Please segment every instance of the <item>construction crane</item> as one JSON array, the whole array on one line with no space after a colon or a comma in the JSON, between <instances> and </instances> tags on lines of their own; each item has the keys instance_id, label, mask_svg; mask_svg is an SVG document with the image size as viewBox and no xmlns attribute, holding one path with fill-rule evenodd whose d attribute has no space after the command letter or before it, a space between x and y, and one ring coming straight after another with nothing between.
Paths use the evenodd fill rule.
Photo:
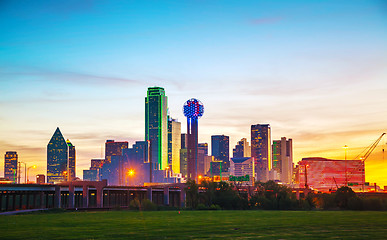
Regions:
<instances>
[{"instance_id":1,"label":"construction crane","mask_svg":"<svg viewBox=\"0 0 387 240\"><path fill-rule=\"evenodd\" d=\"M357 159L361 155L360 160L362 160L364 168L365 166L365 162L366 160L370 155L376 147L381 140L382 138L386 133L382 133L380 137L373 143L368 147L361 152L355 159ZM363 170L363 177L362 175L363 183L363 191L364 193L365 181L365 167ZM365 153L366 154L362 155L364 151Z\"/></svg>"},{"instance_id":2,"label":"construction crane","mask_svg":"<svg viewBox=\"0 0 387 240\"><path fill-rule=\"evenodd\" d=\"M360 157L360 161L361 160L365 161L376 147L381 140L382 138L386 133L382 133L380 137L372 144L361 152L355 159L356 159L360 156L364 153L363 152L367 150L367 152L361 157Z\"/></svg>"}]
</instances>

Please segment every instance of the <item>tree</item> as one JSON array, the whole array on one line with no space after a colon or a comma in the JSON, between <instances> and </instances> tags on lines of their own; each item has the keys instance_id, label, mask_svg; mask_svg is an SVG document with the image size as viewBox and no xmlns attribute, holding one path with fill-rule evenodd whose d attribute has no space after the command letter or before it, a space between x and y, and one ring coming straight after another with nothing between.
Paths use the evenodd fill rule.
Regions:
<instances>
[{"instance_id":1,"label":"tree","mask_svg":"<svg viewBox=\"0 0 387 240\"><path fill-rule=\"evenodd\" d=\"M252 208L271 209L290 209L294 208L297 204L295 197L290 188L283 185L280 185L273 181L269 181L265 182L256 182L255 185L257 189L256 194L251 197L250 201L250 205Z\"/></svg>"},{"instance_id":2,"label":"tree","mask_svg":"<svg viewBox=\"0 0 387 240\"><path fill-rule=\"evenodd\" d=\"M194 179L193 180L189 179L186 183L186 189L185 187L186 195L186 205L187 207L196 208L198 204L199 200L198 186Z\"/></svg>"},{"instance_id":3,"label":"tree","mask_svg":"<svg viewBox=\"0 0 387 240\"><path fill-rule=\"evenodd\" d=\"M219 185L215 182L209 181L202 181L201 184L202 189L203 187L204 192L200 195L202 199L204 204L208 207L209 207L214 204L214 203L216 196L216 190L218 186Z\"/></svg>"},{"instance_id":4,"label":"tree","mask_svg":"<svg viewBox=\"0 0 387 240\"><path fill-rule=\"evenodd\" d=\"M338 189L337 190L334 197L335 202L338 207L342 209L348 209L348 202L350 198L356 198L356 194L351 188L347 186L343 186Z\"/></svg>"}]
</instances>

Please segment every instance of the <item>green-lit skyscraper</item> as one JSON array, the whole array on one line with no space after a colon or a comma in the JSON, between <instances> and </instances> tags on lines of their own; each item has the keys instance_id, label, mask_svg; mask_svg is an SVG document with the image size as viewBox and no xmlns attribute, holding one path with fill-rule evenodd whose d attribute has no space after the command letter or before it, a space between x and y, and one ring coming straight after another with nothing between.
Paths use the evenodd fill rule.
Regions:
<instances>
[{"instance_id":1,"label":"green-lit skyscraper","mask_svg":"<svg viewBox=\"0 0 387 240\"><path fill-rule=\"evenodd\" d=\"M167 106L167 99L164 88L158 87L150 87L147 92L147 96L145 99L145 140L150 142L150 158L153 170L162 170L168 168L168 129Z\"/></svg>"}]
</instances>

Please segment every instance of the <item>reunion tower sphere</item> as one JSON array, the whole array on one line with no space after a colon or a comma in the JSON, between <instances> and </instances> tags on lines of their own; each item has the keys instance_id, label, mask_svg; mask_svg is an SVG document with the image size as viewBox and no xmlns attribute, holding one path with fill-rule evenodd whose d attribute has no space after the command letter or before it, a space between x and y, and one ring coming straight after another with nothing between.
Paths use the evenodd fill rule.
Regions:
<instances>
[{"instance_id":1,"label":"reunion tower sphere","mask_svg":"<svg viewBox=\"0 0 387 240\"><path fill-rule=\"evenodd\" d=\"M204 111L204 107L200 100L194 98L190 98L192 99L187 100L184 105L183 108L184 115L188 118L193 119L198 119L202 116L203 116Z\"/></svg>"}]
</instances>

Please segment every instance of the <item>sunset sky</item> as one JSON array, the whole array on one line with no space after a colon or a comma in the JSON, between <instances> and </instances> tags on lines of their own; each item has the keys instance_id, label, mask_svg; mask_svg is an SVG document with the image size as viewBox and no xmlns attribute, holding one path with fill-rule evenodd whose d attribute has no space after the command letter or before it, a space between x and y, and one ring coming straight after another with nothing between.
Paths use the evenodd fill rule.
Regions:
<instances>
[{"instance_id":1,"label":"sunset sky","mask_svg":"<svg viewBox=\"0 0 387 240\"><path fill-rule=\"evenodd\" d=\"M36 174L46 174L46 147L57 126L77 148L77 175L82 178L82 170L90 168L90 158L100 158L106 139L127 140L131 146L135 141L144 140L144 100L148 86L165 87L170 114L182 122L182 131L187 130L182 108L184 102L193 97L200 99L205 107L205 114L199 121L199 141L210 143L211 135L221 134L230 135L230 150L244 136L250 141L250 124L271 124L273 141L283 136L293 139L295 164L304 157L321 157L344 159L344 145L348 145L348 159L354 158L387 130L387 3L383 1L173 1L0 1L0 154L0 177L3 173L5 151L17 151L20 160L30 165L36 164L39 168L30 170L30 179ZM385 136L366 163L366 180L387 186L387 137ZM386 149L384 160L382 149Z\"/></svg>"}]
</instances>

